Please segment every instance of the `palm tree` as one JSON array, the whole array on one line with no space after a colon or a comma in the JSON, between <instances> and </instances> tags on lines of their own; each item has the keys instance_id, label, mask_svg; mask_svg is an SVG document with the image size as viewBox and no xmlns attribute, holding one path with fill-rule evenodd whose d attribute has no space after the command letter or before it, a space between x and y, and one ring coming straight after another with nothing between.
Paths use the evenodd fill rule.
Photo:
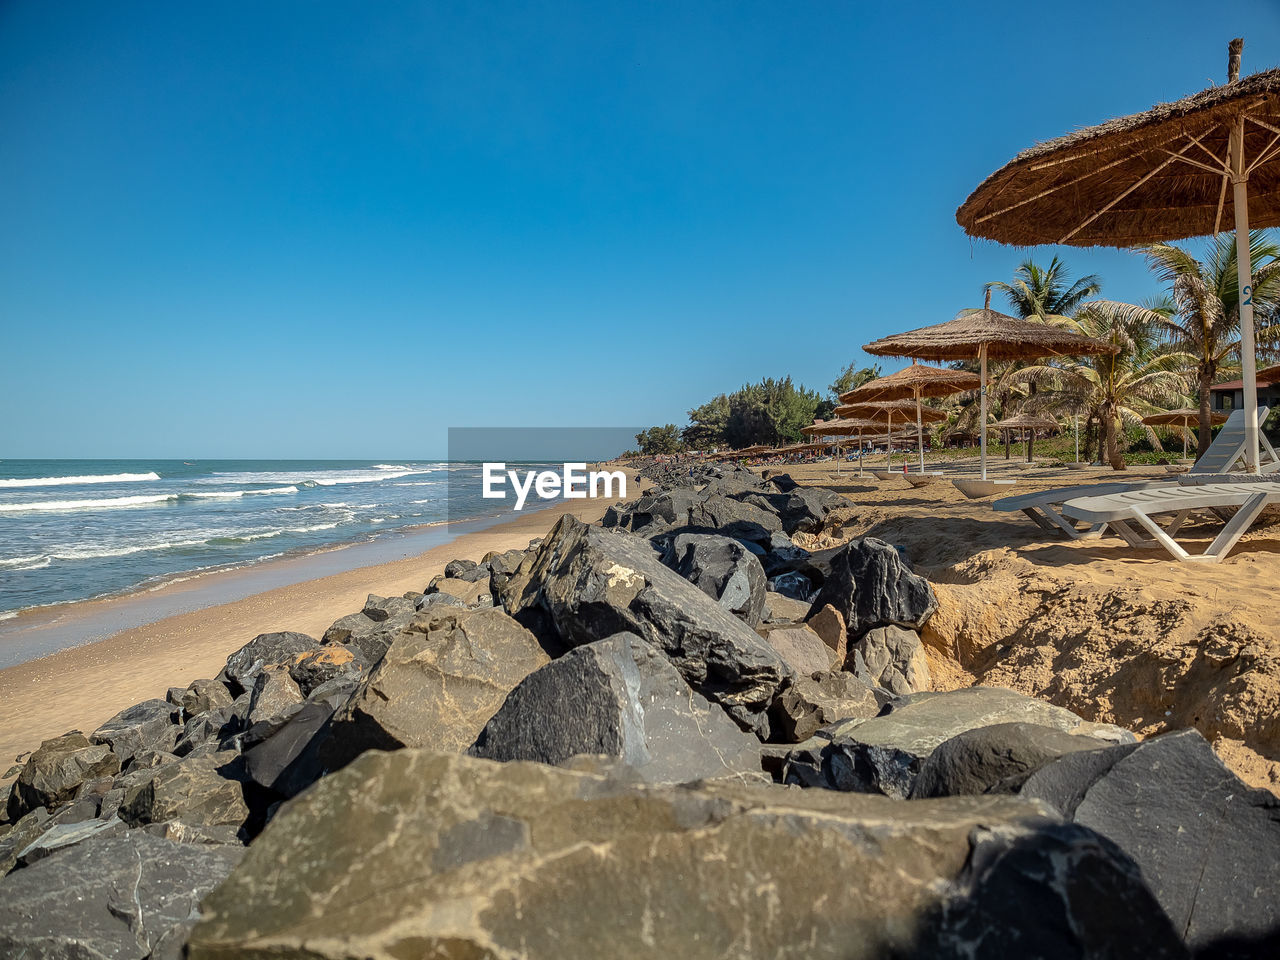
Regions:
<instances>
[{"instance_id":1,"label":"palm tree","mask_svg":"<svg viewBox=\"0 0 1280 960\"><path fill-rule=\"evenodd\" d=\"M1151 269L1170 287L1174 313L1161 321L1161 325L1176 347L1192 356L1198 390L1199 412L1198 456L1205 454L1211 440L1210 389L1224 367L1240 362L1240 320L1235 233L1218 235L1209 243L1205 260L1201 262L1184 249L1169 243L1152 244L1142 248ZM1250 245L1253 264L1253 300L1258 317L1268 317L1280 303L1280 248L1260 232L1251 234ZM1259 332L1259 347L1278 340L1276 325L1263 323Z\"/></svg>"},{"instance_id":2,"label":"palm tree","mask_svg":"<svg viewBox=\"0 0 1280 960\"><path fill-rule=\"evenodd\" d=\"M1039 406L1058 402L1088 411L1102 426L1105 455L1114 469L1126 469L1118 444L1118 428L1121 423L1140 425L1142 417L1176 405L1188 389L1184 372L1193 358L1172 348L1162 335L1164 313L1151 307L1098 300L1080 306L1070 324L1078 333L1114 344L1120 352L1081 359L1061 358L1056 365L1035 365L1013 372L1009 378L1046 388L1052 393L1038 397ZM1143 428L1158 448L1158 439L1148 426Z\"/></svg>"},{"instance_id":3,"label":"palm tree","mask_svg":"<svg viewBox=\"0 0 1280 960\"><path fill-rule=\"evenodd\" d=\"M1101 292L1101 279L1096 275L1088 275L1072 282L1065 264L1055 256L1045 269L1028 259L1016 269L1012 283L993 281L984 286L985 291L997 290L1003 292L1011 306L1021 318L1071 317L1086 298L1095 297Z\"/></svg>"}]
</instances>

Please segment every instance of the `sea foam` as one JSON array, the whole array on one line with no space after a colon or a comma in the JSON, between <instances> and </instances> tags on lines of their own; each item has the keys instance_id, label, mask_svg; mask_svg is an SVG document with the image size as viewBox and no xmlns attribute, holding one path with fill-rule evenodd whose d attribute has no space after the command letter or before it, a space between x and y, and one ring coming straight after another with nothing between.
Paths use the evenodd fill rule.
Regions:
<instances>
[{"instance_id":1,"label":"sea foam","mask_svg":"<svg viewBox=\"0 0 1280 960\"><path fill-rule=\"evenodd\" d=\"M80 485L156 481L160 479L158 473L150 472L145 474L131 473L104 475L0 479L0 488L20 488L71 485Z\"/></svg>"}]
</instances>

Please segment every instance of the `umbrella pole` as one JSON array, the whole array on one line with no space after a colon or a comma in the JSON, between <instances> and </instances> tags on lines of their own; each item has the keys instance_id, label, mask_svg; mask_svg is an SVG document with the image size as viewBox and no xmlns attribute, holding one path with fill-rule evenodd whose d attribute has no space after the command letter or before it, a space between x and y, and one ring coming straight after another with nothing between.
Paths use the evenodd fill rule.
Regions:
<instances>
[{"instance_id":1,"label":"umbrella pole","mask_svg":"<svg viewBox=\"0 0 1280 960\"><path fill-rule=\"evenodd\" d=\"M1183 460L1187 459L1188 442L1187 441L1187 434L1189 426L1189 418L1184 418L1183 448Z\"/></svg>"},{"instance_id":2,"label":"umbrella pole","mask_svg":"<svg viewBox=\"0 0 1280 960\"><path fill-rule=\"evenodd\" d=\"M981 374L980 397L980 450L981 480L987 480L986 454L987 450L987 346L984 342L980 347L980 370Z\"/></svg>"},{"instance_id":3,"label":"umbrella pole","mask_svg":"<svg viewBox=\"0 0 1280 960\"><path fill-rule=\"evenodd\" d=\"M892 470L891 451L892 414L886 417L886 450L887 460L886 471Z\"/></svg>"},{"instance_id":4,"label":"umbrella pole","mask_svg":"<svg viewBox=\"0 0 1280 960\"><path fill-rule=\"evenodd\" d=\"M1254 318L1251 259L1247 202L1247 174L1243 158L1244 118L1242 114L1236 121L1230 143L1237 249L1240 313L1243 396L1246 413L1246 435L1245 454L1248 473L1260 473Z\"/></svg>"},{"instance_id":5,"label":"umbrella pole","mask_svg":"<svg viewBox=\"0 0 1280 960\"><path fill-rule=\"evenodd\" d=\"M859 448L858 452L859 472L860 479L864 476L863 471L863 442L862 427L859 425L858 432L858 438Z\"/></svg>"},{"instance_id":6,"label":"umbrella pole","mask_svg":"<svg viewBox=\"0 0 1280 960\"><path fill-rule=\"evenodd\" d=\"M1079 444L1078 421L1078 413L1073 418L1075 441L1075 462L1079 463Z\"/></svg>"},{"instance_id":7,"label":"umbrella pole","mask_svg":"<svg viewBox=\"0 0 1280 960\"><path fill-rule=\"evenodd\" d=\"M923 450L923 441L921 405L921 400L919 391L917 390L915 399L916 401L916 419L919 453L919 464L921 475L925 470Z\"/></svg>"}]
</instances>

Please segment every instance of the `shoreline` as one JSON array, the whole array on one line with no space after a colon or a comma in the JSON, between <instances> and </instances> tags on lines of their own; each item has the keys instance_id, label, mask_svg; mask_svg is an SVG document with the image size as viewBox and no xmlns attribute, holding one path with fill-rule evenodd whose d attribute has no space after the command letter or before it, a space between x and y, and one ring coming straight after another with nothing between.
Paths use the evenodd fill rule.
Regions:
<instances>
[{"instance_id":1,"label":"shoreline","mask_svg":"<svg viewBox=\"0 0 1280 960\"><path fill-rule=\"evenodd\" d=\"M545 508L504 517L458 535L449 535L418 553L316 575L245 594L233 600L182 611L110 632L105 636L0 669L0 783L15 756L36 748L41 741L76 728L88 733L122 709L147 698L163 698L168 688L215 676L230 654L261 633L292 630L319 638L332 622L362 608L368 593L394 597L410 590L420 591L452 558L480 559L485 553L525 547L530 539L543 536L565 512L593 522L618 498L554 503ZM221 579L263 580L261 575L270 568L313 563L368 544L358 544L288 560L282 559L210 574ZM156 595L136 594L81 602L75 618L88 624L109 622L117 607L154 600ZM170 584L155 593L189 594L192 581ZM640 484L629 470L629 496L639 493ZM443 531L478 522L465 521L430 529Z\"/></svg>"}]
</instances>

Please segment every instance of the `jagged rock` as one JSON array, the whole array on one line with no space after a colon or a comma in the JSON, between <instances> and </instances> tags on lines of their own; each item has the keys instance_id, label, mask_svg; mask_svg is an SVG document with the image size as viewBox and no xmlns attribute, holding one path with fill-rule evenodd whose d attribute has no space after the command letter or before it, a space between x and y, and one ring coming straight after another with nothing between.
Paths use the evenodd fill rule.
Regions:
<instances>
[{"instance_id":1,"label":"jagged rock","mask_svg":"<svg viewBox=\"0 0 1280 960\"><path fill-rule=\"evenodd\" d=\"M229 657L221 675L230 681L234 692L241 693L251 690L258 674L265 666L290 663L296 655L313 650L319 646L318 642L309 636L295 632L278 632L259 635Z\"/></svg>"},{"instance_id":2,"label":"jagged rock","mask_svg":"<svg viewBox=\"0 0 1280 960\"><path fill-rule=\"evenodd\" d=\"M117 818L105 819L88 819L76 822L55 824L51 826L17 853L16 865L24 867L99 836L120 836L128 831L127 825Z\"/></svg>"},{"instance_id":3,"label":"jagged rock","mask_svg":"<svg viewBox=\"0 0 1280 960\"><path fill-rule=\"evenodd\" d=\"M533 558L509 583L501 599L516 618L531 610L543 611L564 643L574 647L622 632L636 633L659 649L670 659L691 687L718 704L746 729L767 736L767 709L791 671L768 643L691 584L661 564L649 543L636 537L588 525L567 514L561 518Z\"/></svg>"},{"instance_id":4,"label":"jagged rock","mask_svg":"<svg viewBox=\"0 0 1280 960\"><path fill-rule=\"evenodd\" d=\"M844 619L836 609L828 604L824 606L807 621L808 625L823 641L832 652L835 663L843 665L848 657L847 634Z\"/></svg>"},{"instance_id":5,"label":"jagged rock","mask_svg":"<svg viewBox=\"0 0 1280 960\"><path fill-rule=\"evenodd\" d=\"M394 617L407 617L412 615L414 611L414 603L402 597L385 598L370 593L361 612L369 619L375 623L382 623Z\"/></svg>"},{"instance_id":6,"label":"jagged rock","mask_svg":"<svg viewBox=\"0 0 1280 960\"><path fill-rule=\"evenodd\" d=\"M166 821L161 823L146 824L138 829L155 836L181 843L216 844L238 844L242 842L238 828L231 825L213 825L191 824L180 821Z\"/></svg>"},{"instance_id":7,"label":"jagged rock","mask_svg":"<svg viewBox=\"0 0 1280 960\"><path fill-rule=\"evenodd\" d=\"M323 645L340 645L347 646L358 652L361 659L369 669L380 660L396 636L407 627L413 616L412 611L408 613L398 613L382 621L374 621L362 612L342 617L327 629L322 639Z\"/></svg>"},{"instance_id":8,"label":"jagged rock","mask_svg":"<svg viewBox=\"0 0 1280 960\"><path fill-rule=\"evenodd\" d=\"M784 532L781 520L776 514L753 504L716 494L701 496L694 505L689 522L691 526L709 528L724 536L757 542L767 546L770 542L773 534Z\"/></svg>"},{"instance_id":9,"label":"jagged rock","mask_svg":"<svg viewBox=\"0 0 1280 960\"><path fill-rule=\"evenodd\" d=\"M459 578L466 572L476 569L477 565L475 561L467 559L455 559L446 564L443 575L447 578Z\"/></svg>"},{"instance_id":10,"label":"jagged rock","mask_svg":"<svg viewBox=\"0 0 1280 960\"><path fill-rule=\"evenodd\" d=\"M1137 863L1158 900L1198 956L1275 957L1280 945L1280 798L1266 790L1250 788L1228 771L1198 731L1185 730L1103 750L1066 755L1049 762L1025 780L1020 795L1045 801L1077 824L1088 826L1117 844Z\"/></svg>"},{"instance_id":11,"label":"jagged rock","mask_svg":"<svg viewBox=\"0 0 1280 960\"><path fill-rule=\"evenodd\" d=\"M246 774L253 782L282 796L290 797L311 784L326 771L321 753L322 735L331 717L347 698L342 695L327 698L317 698L305 704L279 729L268 738L248 749L243 755Z\"/></svg>"},{"instance_id":12,"label":"jagged rock","mask_svg":"<svg viewBox=\"0 0 1280 960\"><path fill-rule=\"evenodd\" d=\"M678 534L667 542L662 562L701 590L738 618L754 628L760 621L764 609L766 580L760 561L738 541L727 537L704 534Z\"/></svg>"},{"instance_id":13,"label":"jagged rock","mask_svg":"<svg viewBox=\"0 0 1280 960\"><path fill-rule=\"evenodd\" d=\"M578 754L602 754L622 759L646 782L678 782L722 776L760 773L759 740L739 727L719 708L692 690L674 667L659 651L634 634L620 634L576 648L532 673L517 686L485 727L469 752L475 756L501 761L524 760L561 765Z\"/></svg>"},{"instance_id":14,"label":"jagged rock","mask_svg":"<svg viewBox=\"0 0 1280 960\"><path fill-rule=\"evenodd\" d=\"M437 593L445 594L456 598L468 605L476 605L487 599L492 599L489 585L487 581L475 582L463 579L445 578L434 583L427 593L428 596Z\"/></svg>"},{"instance_id":15,"label":"jagged rock","mask_svg":"<svg viewBox=\"0 0 1280 960\"><path fill-rule=\"evenodd\" d=\"M463 609L467 609L467 603L457 597L447 593L432 593L424 595L422 599L416 605L416 610L420 612L433 605L439 604Z\"/></svg>"},{"instance_id":16,"label":"jagged rock","mask_svg":"<svg viewBox=\"0 0 1280 960\"><path fill-rule=\"evenodd\" d=\"M80 785L86 780L115 775L120 771L120 760L106 744L92 744L80 731L72 731L59 737L46 740L27 760L11 789L7 805L7 816L10 821L16 821L35 807L50 806L72 799Z\"/></svg>"},{"instance_id":17,"label":"jagged rock","mask_svg":"<svg viewBox=\"0 0 1280 960\"><path fill-rule=\"evenodd\" d=\"M809 601L814 595L814 587L811 581L801 573L792 571L773 576L767 582L768 589L798 601Z\"/></svg>"},{"instance_id":18,"label":"jagged rock","mask_svg":"<svg viewBox=\"0 0 1280 960\"><path fill-rule=\"evenodd\" d=\"M910 571L894 547L882 541L869 537L850 542L832 558L830 571L814 600L812 614L829 604L839 611L845 622L851 642L872 629L892 625L918 630L937 609L937 599L928 581Z\"/></svg>"},{"instance_id":19,"label":"jagged rock","mask_svg":"<svg viewBox=\"0 0 1280 960\"><path fill-rule=\"evenodd\" d=\"M909 797L922 763L940 744L968 730L1007 722L1028 722L1098 739L1101 744L1120 738L1133 739L1131 734L1109 725L1088 723L1069 711L1003 688L974 687L946 692L915 694L892 701L881 715L868 720L849 719L823 729L832 742L823 751L817 768L800 757L786 769L789 782L856 792L879 792L895 798Z\"/></svg>"},{"instance_id":20,"label":"jagged rock","mask_svg":"<svg viewBox=\"0 0 1280 960\"><path fill-rule=\"evenodd\" d=\"M135 754L144 750L171 751L182 729L174 723L174 707L165 700L153 699L129 707L117 714L92 733L89 738L90 743L104 744L111 748L122 764Z\"/></svg>"},{"instance_id":21,"label":"jagged rock","mask_svg":"<svg viewBox=\"0 0 1280 960\"><path fill-rule=\"evenodd\" d=\"M799 676L809 676L815 673L825 672L833 666L833 659L828 648L819 636L804 624L762 628L762 635L788 666Z\"/></svg>"},{"instance_id":22,"label":"jagged rock","mask_svg":"<svg viewBox=\"0 0 1280 960\"><path fill-rule=\"evenodd\" d=\"M184 718L188 719L207 712L229 706L233 703L234 698L224 683L219 680L195 680L188 686L180 701Z\"/></svg>"},{"instance_id":23,"label":"jagged rock","mask_svg":"<svg viewBox=\"0 0 1280 960\"><path fill-rule=\"evenodd\" d=\"M187 720L172 752L179 757L185 756L200 745L211 742L217 743L241 730L242 720L238 711L238 700L232 703L194 716ZM244 705L246 709L252 694L244 694Z\"/></svg>"},{"instance_id":24,"label":"jagged rock","mask_svg":"<svg viewBox=\"0 0 1280 960\"><path fill-rule=\"evenodd\" d=\"M1086 829L1047 817L1040 808L1009 797L958 798L919 804L723 781L694 787L642 787L540 764L498 764L466 757L403 751L368 753L289 803L251 847L242 863L201 905L202 918L188 941L189 960L446 956L738 958L1031 957L1185 958L1185 949L1134 867L1115 847ZM281 864L307 864L281 882Z\"/></svg>"},{"instance_id":25,"label":"jagged rock","mask_svg":"<svg viewBox=\"0 0 1280 960\"><path fill-rule=\"evenodd\" d=\"M296 684L304 698L310 698L317 688L336 679L342 679L356 684L365 673L365 664L358 648L332 644L327 644L316 650L297 655L290 663L289 675Z\"/></svg>"},{"instance_id":26,"label":"jagged rock","mask_svg":"<svg viewBox=\"0 0 1280 960\"><path fill-rule=\"evenodd\" d=\"M490 553L485 559L490 569L490 587L495 594L518 569L525 556L526 551L518 550L511 550L501 553Z\"/></svg>"},{"instance_id":27,"label":"jagged rock","mask_svg":"<svg viewBox=\"0 0 1280 960\"><path fill-rule=\"evenodd\" d=\"M133 826L175 820L193 824L243 826L249 818L249 809L245 801L242 782L236 778L230 764L235 754L195 755L155 769L147 779L127 790L120 812L121 819Z\"/></svg>"},{"instance_id":28,"label":"jagged rock","mask_svg":"<svg viewBox=\"0 0 1280 960\"><path fill-rule=\"evenodd\" d=\"M821 728L846 719L867 719L875 716L880 710L880 704L871 689L852 675L841 671L833 671L798 677L775 701L771 713L772 729L776 738L792 743L798 743L811 737Z\"/></svg>"},{"instance_id":29,"label":"jagged rock","mask_svg":"<svg viewBox=\"0 0 1280 960\"><path fill-rule=\"evenodd\" d=\"M265 667L256 677L252 689L247 720L250 725L265 722L282 722L302 704L304 698L299 686L291 677L292 663Z\"/></svg>"},{"instance_id":30,"label":"jagged rock","mask_svg":"<svg viewBox=\"0 0 1280 960\"><path fill-rule=\"evenodd\" d=\"M4 835L0 837L0 877L4 876L15 866L19 853L33 842L50 827L50 813L43 807L37 807L18 819ZM0 895L3 895L3 884L0 884Z\"/></svg>"},{"instance_id":31,"label":"jagged rock","mask_svg":"<svg viewBox=\"0 0 1280 960\"><path fill-rule=\"evenodd\" d=\"M778 516L784 532L790 535L798 532L815 533L822 529L826 515L836 506L847 506L850 502L834 492L815 488L797 486L790 491L768 493L754 492L741 497L744 502L771 512Z\"/></svg>"},{"instance_id":32,"label":"jagged rock","mask_svg":"<svg viewBox=\"0 0 1280 960\"><path fill-rule=\"evenodd\" d=\"M186 688L174 686L167 689L165 698L166 702L175 707L181 707L182 698L186 692Z\"/></svg>"},{"instance_id":33,"label":"jagged rock","mask_svg":"<svg viewBox=\"0 0 1280 960\"><path fill-rule=\"evenodd\" d=\"M928 691L931 686L931 676L923 645L917 632L890 625L871 629L855 642L853 646L873 683L899 696Z\"/></svg>"},{"instance_id":34,"label":"jagged rock","mask_svg":"<svg viewBox=\"0 0 1280 960\"><path fill-rule=\"evenodd\" d=\"M691 524L693 511L700 498L690 490L678 489L643 495L636 501L608 508L602 523L605 528L617 527L641 535L650 535L671 527Z\"/></svg>"},{"instance_id":35,"label":"jagged rock","mask_svg":"<svg viewBox=\"0 0 1280 960\"><path fill-rule=\"evenodd\" d=\"M97 836L15 872L0 882L0 955L7 957L133 960L177 960L188 932L198 916L197 904L227 876L243 854L241 846L178 844L137 830L118 836Z\"/></svg>"},{"instance_id":36,"label":"jagged rock","mask_svg":"<svg viewBox=\"0 0 1280 960\"><path fill-rule=\"evenodd\" d=\"M766 603L768 610L767 622L800 622L804 620L809 611L810 607L808 603L771 590L766 593Z\"/></svg>"},{"instance_id":37,"label":"jagged rock","mask_svg":"<svg viewBox=\"0 0 1280 960\"><path fill-rule=\"evenodd\" d=\"M324 765L334 770L367 749L392 750L407 746L457 751L467 749L516 684L550 659L533 635L505 614L495 609L466 610L434 607L418 615L407 630L398 637L353 696L334 717Z\"/></svg>"},{"instance_id":38,"label":"jagged rock","mask_svg":"<svg viewBox=\"0 0 1280 960\"><path fill-rule=\"evenodd\" d=\"M912 798L923 798L995 792L1014 793L1030 775L1050 761L1065 754L1089 750L1107 749L1105 743L1034 723L1017 722L991 725L964 732L940 744L923 762L911 794Z\"/></svg>"}]
</instances>

